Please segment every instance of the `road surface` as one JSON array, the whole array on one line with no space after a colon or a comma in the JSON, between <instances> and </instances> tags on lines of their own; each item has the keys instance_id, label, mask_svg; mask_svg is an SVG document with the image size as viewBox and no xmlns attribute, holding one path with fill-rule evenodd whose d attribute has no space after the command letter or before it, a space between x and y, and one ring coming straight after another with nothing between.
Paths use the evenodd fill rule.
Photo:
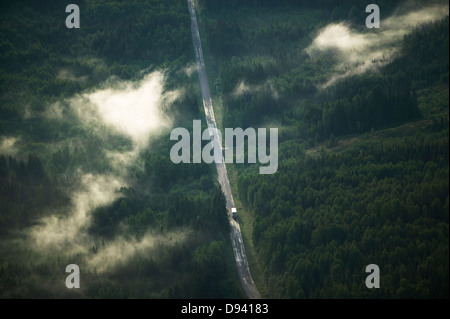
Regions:
<instances>
[{"instance_id":1,"label":"road surface","mask_svg":"<svg viewBox=\"0 0 450 319\"><path fill-rule=\"evenodd\" d=\"M245 252L245 249L239 225L231 216L231 208L235 207L227 172L226 166L223 159L222 145L216 144L221 151L219 155L220 159L215 161L219 182L226 199L227 210L230 223L230 235L239 276L244 290L250 299L259 299L260 295L255 285L250 272ZM188 0L188 4L191 18L191 27L192 37L196 60L197 68L201 90L205 115L207 123L213 143L219 143L218 133L207 79L200 38L196 15L193 0Z\"/></svg>"}]
</instances>

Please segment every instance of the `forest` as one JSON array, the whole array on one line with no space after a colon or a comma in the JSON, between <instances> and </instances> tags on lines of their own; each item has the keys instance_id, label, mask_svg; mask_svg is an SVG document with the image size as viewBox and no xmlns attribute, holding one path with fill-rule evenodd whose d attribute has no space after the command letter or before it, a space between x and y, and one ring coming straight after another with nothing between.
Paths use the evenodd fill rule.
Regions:
<instances>
[{"instance_id":1,"label":"forest","mask_svg":"<svg viewBox=\"0 0 450 319\"><path fill-rule=\"evenodd\" d=\"M311 49L323 28L343 20L350 26L345 36L359 38L369 37L364 25L366 14L360 1L347 1L339 8L330 2L252 1L243 6L236 2L201 1L204 40L212 57L210 75L223 106L223 127L245 127L278 126L280 131L278 173L271 175L259 175L254 165L234 165L237 173L235 190L242 204L241 214L246 214L241 220L251 224L247 235L255 246L255 264L259 264L263 275L259 283L269 298L448 298L449 246L448 67L448 2L443 2L447 12L441 18L416 26L392 43L399 54L390 57L385 50L379 60L359 61L380 66L370 71L346 75L350 62L341 70L339 47L325 51ZM365 285L365 266L376 263L381 269L381 289L367 289ZM384 18L409 8L399 7L400 2L378 3ZM379 34L382 38L383 17ZM356 56L354 51L342 52Z\"/></svg>"},{"instance_id":2,"label":"forest","mask_svg":"<svg viewBox=\"0 0 450 319\"><path fill-rule=\"evenodd\" d=\"M219 127L275 127L279 128L278 169L274 175L260 175L256 164L227 164L252 273L262 298L298 299L391 298L448 299L449 271L449 82L448 1L435 0L420 4L410 1L377 1L381 11L381 29L366 29L366 1L228 0L197 0L196 7L211 92ZM173 164L170 159L170 132L173 127L191 128L193 119L204 119L191 36L189 11L186 1L168 0L131 1L77 0L81 15L81 28L67 29L65 1L41 0L1 1L0 7L0 298L137 298L226 299L246 297L238 277L230 239L225 201L212 164ZM79 264L81 271L81 289L68 289L65 285L67 264ZM367 289L365 266L377 263L381 272L381 288ZM352 47L331 41L339 35L353 42Z\"/></svg>"},{"instance_id":3,"label":"forest","mask_svg":"<svg viewBox=\"0 0 450 319\"><path fill-rule=\"evenodd\" d=\"M68 29L65 25L65 1L23 1L1 2L0 132L0 298L240 298L244 296L238 279L231 246L224 197L214 176L214 168L205 164L186 166L172 164L169 155L171 144L168 127L153 132L144 146L106 124L84 106L88 97L104 88L118 92L120 86L138 87L162 73L164 77L161 97L177 91L176 98L164 104L163 111L172 126L185 126L195 118L202 118L197 79L182 69L188 69L194 60L187 3L178 1L77 1L81 14L80 29ZM66 289L64 268L73 262L81 268L81 289ZM61 241L47 242L44 236L59 235L52 222L63 231ZM82 118L77 110L89 113L95 120ZM85 210L81 225L78 220L80 210ZM81 96L81 103L73 102Z\"/></svg>"}]
</instances>

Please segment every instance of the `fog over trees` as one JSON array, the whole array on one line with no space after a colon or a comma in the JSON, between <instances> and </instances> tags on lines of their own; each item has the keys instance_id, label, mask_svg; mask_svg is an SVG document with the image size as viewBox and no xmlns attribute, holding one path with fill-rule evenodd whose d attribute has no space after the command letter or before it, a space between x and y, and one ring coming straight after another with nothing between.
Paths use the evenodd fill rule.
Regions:
<instances>
[{"instance_id":1,"label":"fog over trees","mask_svg":"<svg viewBox=\"0 0 450 319\"><path fill-rule=\"evenodd\" d=\"M198 0L195 4L217 123L220 128L278 128L278 168L275 174L258 174L259 163L227 164L253 277L263 298L448 298L449 236L448 1L379 1L381 22L379 30L365 27L367 2L352 0L342 1ZM206 128L191 36L189 11L186 1L166 0L135 1L81 0L76 3L80 9L80 28L66 28L65 1L21 0L0 3L0 249L0 298L244 298L232 251L226 207L213 163L172 163L170 131L177 126L192 130L193 120L202 120L202 131ZM373 263L380 267L381 288L367 289L365 267ZM81 288L68 289L65 285L68 264L77 264L81 271Z\"/></svg>"}]
</instances>

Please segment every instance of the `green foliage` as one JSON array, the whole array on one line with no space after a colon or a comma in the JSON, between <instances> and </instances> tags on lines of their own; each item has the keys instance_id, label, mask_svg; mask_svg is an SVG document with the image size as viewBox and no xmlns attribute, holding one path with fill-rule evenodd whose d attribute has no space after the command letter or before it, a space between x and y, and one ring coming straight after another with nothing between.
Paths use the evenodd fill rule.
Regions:
<instances>
[{"instance_id":1,"label":"green foliage","mask_svg":"<svg viewBox=\"0 0 450 319\"><path fill-rule=\"evenodd\" d=\"M0 107L0 119L16 118L24 112L26 105L34 105L42 110L47 103L69 96L95 85L113 75L126 79L135 78L142 69L152 69L156 66L166 68L174 72L185 66L192 55L189 12L184 2L176 1L81 1L77 3L80 8L80 29L67 29L64 24L66 16L65 9L67 3L59 1L53 2L24 0L2 5L0 32L2 36L0 40L1 55L0 64L0 89L2 100Z\"/></svg>"},{"instance_id":2,"label":"green foliage","mask_svg":"<svg viewBox=\"0 0 450 319\"><path fill-rule=\"evenodd\" d=\"M342 80L324 89L317 89L335 73L330 67L336 58L332 52L311 57L303 50L311 43L311 34L328 22L335 22L322 11L314 9L318 4L295 4L288 1L276 4L270 1L256 1L237 4L216 1L203 4L207 11L205 27L207 43L213 55L221 83L224 112L224 127L241 127L256 126L270 119L276 119L289 126L289 137L308 141L311 145L327 140L331 135L336 136L368 132L373 128L382 128L421 117L416 92L432 84L448 83L448 37L445 32L448 28L448 19L421 26L402 40L402 54L379 72L370 72ZM304 8L317 19L308 24L303 21ZM383 15L388 15L396 3L383 3ZM344 6L350 11L358 10L354 1L347 1ZM236 39L233 43L223 42L224 36ZM276 7L275 11L268 15L266 7ZM357 18L365 22L365 16Z\"/></svg>"},{"instance_id":3,"label":"green foliage","mask_svg":"<svg viewBox=\"0 0 450 319\"><path fill-rule=\"evenodd\" d=\"M27 161L19 161L11 157L0 156L0 234L5 235L10 231L16 228L20 228L31 225L35 222L38 217L44 216L45 212L51 209L67 203L67 198L59 188L58 184L48 176L39 158L30 154Z\"/></svg>"},{"instance_id":4,"label":"green foliage","mask_svg":"<svg viewBox=\"0 0 450 319\"><path fill-rule=\"evenodd\" d=\"M170 161L170 149L173 144L166 130L152 136L150 145L139 154L124 178L130 184L117 190L117 201L86 212L90 221L83 231L92 243L81 243L88 246L88 251L72 256L58 250L42 253L25 240L31 227L47 216L63 219L71 213L82 173L113 175L121 168L107 157L112 153L133 151L131 140L95 123L84 124L79 121L67 99L90 90L112 77L124 80L138 80L153 70L164 70L166 81L164 90L184 88L185 93L165 108L174 126L188 126L194 118L201 118L198 95L194 82L181 70L192 62L193 56L189 12L186 2L174 0L130 1L79 1L81 29L68 29L64 26L66 1L21 1L0 3L0 135L17 136L14 156L0 156L0 297L12 298L242 298L235 276L236 270L233 262L225 200L214 178L214 166L205 164L177 165ZM149 235L160 239L150 253L139 252L104 273L89 264L91 260L125 238L132 242L146 241ZM76 259L82 271L82 288L75 293L64 287L64 278L57 275ZM62 113L55 118L45 116L55 104ZM186 238L165 244L177 233L187 233Z\"/></svg>"},{"instance_id":5,"label":"green foliage","mask_svg":"<svg viewBox=\"0 0 450 319\"><path fill-rule=\"evenodd\" d=\"M402 53L378 72L351 77L323 89L319 87L336 72L328 67L335 58L332 52L312 58L304 52L319 28L331 22L348 20L356 26L367 17L364 8L370 1L345 0L336 5L335 1L198 0L204 41L212 55L204 60L216 68L215 92L222 98L223 127L254 127L267 123L280 123L279 165L277 174L260 176L253 165L238 166L238 196L254 220L251 234L268 286L268 298L448 298L449 249L448 130L448 18L420 27L402 39ZM3 1L0 6L0 135L20 137L15 156L0 156L0 293L1 297L60 298L234 298L243 297L236 284L225 201L214 177L214 166L204 164L178 165L171 162L168 131L152 137L148 150L141 152L127 177L131 185L118 190L118 200L89 212L92 222L86 232L94 242L89 244L89 253L72 256L49 251L45 256L16 243L39 218L55 213L64 217L72 206L68 196L79 184L80 171L104 174L118 169L107 159L108 151L132 151L132 142L99 126L78 124L65 100L114 76L124 79L137 79L156 69L164 69L168 78L165 89L178 88L182 82L187 92L166 109L175 126L190 127L193 118L200 118L201 102L190 79L180 70L193 60L189 13L186 2L173 0L132 1L80 0L81 29L71 31L64 26L66 1ZM172 244L159 243L150 255L137 253L105 274L83 267L83 289L74 294L64 288L54 270L61 270L75 258L83 264L121 236L138 241L150 234L164 238L181 231L189 232L186 240ZM366 289L364 266L375 262L381 269L381 289ZM38 116L49 111L52 103L61 103L62 119L55 120ZM386 17L400 1L378 1ZM381 132L377 130L402 123L407 126Z\"/></svg>"},{"instance_id":6,"label":"green foliage","mask_svg":"<svg viewBox=\"0 0 450 319\"><path fill-rule=\"evenodd\" d=\"M421 26L402 39L400 55L377 72L370 72L340 80L325 88L320 86L335 73L328 67L336 58L333 53L310 57L303 50L310 44L314 34L328 23L349 20L357 30L363 23L367 15L364 10L367 3L359 1L343 1L337 6L329 1L241 1L200 1L205 22L205 32L222 87L221 95L224 111L224 127L245 127L279 123L279 168L275 175L259 175L252 165L237 165L239 198L254 220L251 234L268 286L268 297L277 298L448 298L449 247L448 182L448 18ZM365 266L374 263L380 266L381 273L381 288L368 290L365 286ZM387 17L399 2L378 2L383 16ZM227 33L225 42L218 41L220 33ZM236 42L228 43L232 32Z\"/></svg>"},{"instance_id":7,"label":"green foliage","mask_svg":"<svg viewBox=\"0 0 450 319\"><path fill-rule=\"evenodd\" d=\"M275 297L340 298L340 289L344 288L347 292L344 297L374 297L397 298L406 297L400 292L399 278L403 278L408 285L408 297L433 297L443 298L447 296L446 284L448 277L448 137L443 136L436 143L433 139L418 141L414 138L394 138L383 141L363 142L341 153L326 155L318 160L310 158L283 160L276 175L269 178L242 174L239 180L239 196L256 217L253 238L266 270L266 275ZM371 263L377 263L383 270L383 289L377 294L368 291L363 284L363 267ZM287 287L289 281L299 282L298 295L291 295ZM428 273L420 272L427 260L434 260L433 272ZM278 273L290 273L290 279L276 279ZM402 246L406 249L401 255L397 254ZM400 274L399 267L406 267ZM419 244L426 243L426 249ZM308 264L311 270L304 269Z\"/></svg>"}]
</instances>

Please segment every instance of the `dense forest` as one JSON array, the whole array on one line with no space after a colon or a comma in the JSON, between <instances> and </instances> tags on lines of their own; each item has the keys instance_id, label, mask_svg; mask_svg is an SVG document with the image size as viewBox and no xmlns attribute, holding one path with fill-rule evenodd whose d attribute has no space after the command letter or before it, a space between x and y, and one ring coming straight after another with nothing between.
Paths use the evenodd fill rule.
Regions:
<instances>
[{"instance_id":1,"label":"dense forest","mask_svg":"<svg viewBox=\"0 0 450 319\"><path fill-rule=\"evenodd\" d=\"M329 24L345 21L349 27L345 36L362 39L374 31L365 27L365 1L347 1L338 7L330 1L297 2L293 1L259 1L243 2L201 1L201 14L205 43L212 57L210 76L216 94L222 101L224 127L279 127L280 133L278 173L271 175L259 175L255 165L233 165L237 171L234 189L242 203L241 220L251 224L248 235L255 246L255 258L263 273L260 285L270 298L448 298L449 270L449 206L448 45L448 2L429 2L446 6L447 16L412 27L391 44L398 52L390 57L386 50L380 59L367 62L378 67L345 76L352 63L341 66L338 49L325 51L311 49L323 29ZM383 21L392 15L421 9L397 1L378 3L382 14L379 36L383 38ZM365 266L376 263L381 269L381 289L367 289L365 285Z\"/></svg>"},{"instance_id":2,"label":"dense forest","mask_svg":"<svg viewBox=\"0 0 450 319\"><path fill-rule=\"evenodd\" d=\"M377 1L381 11L381 29L368 29L365 25L367 1L228 0L197 0L196 4L206 65L219 127L275 127L279 128L278 171L272 175L260 175L254 164L227 164L252 274L263 298L448 298L449 270L449 82L448 1ZM215 167L207 164L181 165L170 162L170 130L174 127L192 128L192 119L204 119L191 36L189 11L186 1L170 0L130 1L80 0L80 29L65 28L67 2L50 0L1 1L0 7L0 298L245 298L234 262L224 197L217 181ZM81 289L66 289L66 265L75 263L81 267ZM381 274L381 288L366 289L366 265L378 264ZM356 44L349 48L331 40L340 36ZM118 112L120 121L103 107L107 103ZM152 125L140 122L143 117Z\"/></svg>"},{"instance_id":3,"label":"dense forest","mask_svg":"<svg viewBox=\"0 0 450 319\"><path fill-rule=\"evenodd\" d=\"M174 100L164 103L163 110L173 126L187 126L195 118L202 118L197 79L186 71L194 61L187 3L179 1L77 1L80 11L80 29L68 29L65 25L67 3L63 1L3 1L0 5L0 64L0 298L243 298L233 257L224 198L216 181L214 167L204 164L185 166L173 164L170 160L170 131L166 128L153 132L145 145L137 147L135 141L99 121L85 120L78 111L85 112L86 97L104 88L114 90L121 86L138 87L158 72L164 74L162 93L179 92ZM81 289L67 289L65 267L73 262L81 268ZM55 243L44 241L43 236L58 235L52 223L61 228L63 240ZM82 210L85 215L80 226L77 213ZM71 226L79 228L76 234L71 233ZM120 157L130 156L130 160L123 162ZM83 103L73 103L80 96Z\"/></svg>"}]
</instances>

